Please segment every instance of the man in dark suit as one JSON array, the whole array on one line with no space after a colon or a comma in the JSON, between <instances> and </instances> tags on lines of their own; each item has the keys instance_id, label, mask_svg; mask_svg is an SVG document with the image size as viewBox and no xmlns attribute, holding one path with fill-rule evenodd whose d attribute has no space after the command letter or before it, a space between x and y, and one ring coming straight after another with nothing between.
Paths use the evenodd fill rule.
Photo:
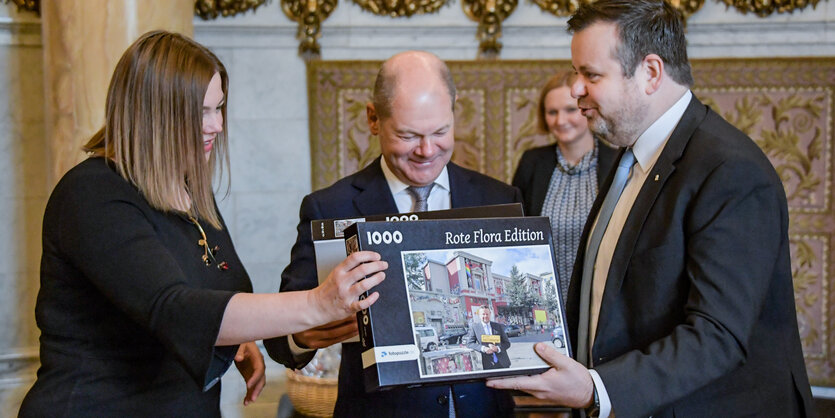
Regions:
<instances>
[{"instance_id":1,"label":"man in dark suit","mask_svg":"<svg viewBox=\"0 0 835 418\"><path fill-rule=\"evenodd\" d=\"M291 261L282 274L281 291L309 289L318 284L309 222L316 219L348 218L357 216L521 202L521 193L515 188L449 162L454 145L454 115L455 89L448 67L433 54L411 51L393 56L383 64L375 82L373 102L367 105L367 116L370 132L379 137L382 156L358 172L340 180L331 186L306 196L301 205L297 239L291 253ZM363 382L360 343L345 343L343 348L335 415L347 417L366 416L384 417L391 416L507 416L512 414L513 402L507 393L486 388L483 382L407 389L395 389L367 394ZM264 341L271 358L291 368L303 367L312 358L316 348L326 347L357 335L356 317L352 317L284 338Z\"/></svg>"},{"instance_id":2,"label":"man in dark suit","mask_svg":"<svg viewBox=\"0 0 835 418\"><path fill-rule=\"evenodd\" d=\"M599 194L586 224L567 301L567 320L578 363L541 344L535 350L554 367L542 375L489 382L490 387L521 389L570 407L587 408L588 415L647 416L809 416L815 414L798 334L790 264L787 203L781 182L770 162L753 141L695 98L688 88L693 84L680 12L661 0L601 0L581 7L569 21L573 65L579 76L571 91L596 134L623 148L619 165Z\"/></svg>"},{"instance_id":3,"label":"man in dark suit","mask_svg":"<svg viewBox=\"0 0 835 418\"><path fill-rule=\"evenodd\" d=\"M510 348L511 344L502 324L490 320L491 310L486 306L482 306L478 309L477 316L473 320L466 336L465 340L468 347L482 354L482 364L484 370L506 368L510 367L511 363L507 351Z\"/></svg>"}]
</instances>

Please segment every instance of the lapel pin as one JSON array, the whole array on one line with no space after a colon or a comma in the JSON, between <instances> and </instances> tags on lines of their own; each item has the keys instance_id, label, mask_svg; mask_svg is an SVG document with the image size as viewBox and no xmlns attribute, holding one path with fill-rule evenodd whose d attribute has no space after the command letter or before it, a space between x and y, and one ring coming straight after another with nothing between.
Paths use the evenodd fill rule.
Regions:
<instances>
[{"instance_id":1,"label":"lapel pin","mask_svg":"<svg viewBox=\"0 0 835 418\"><path fill-rule=\"evenodd\" d=\"M654 178L654 181L657 181L655 182L659 181L659 176L657 173Z\"/></svg>"}]
</instances>

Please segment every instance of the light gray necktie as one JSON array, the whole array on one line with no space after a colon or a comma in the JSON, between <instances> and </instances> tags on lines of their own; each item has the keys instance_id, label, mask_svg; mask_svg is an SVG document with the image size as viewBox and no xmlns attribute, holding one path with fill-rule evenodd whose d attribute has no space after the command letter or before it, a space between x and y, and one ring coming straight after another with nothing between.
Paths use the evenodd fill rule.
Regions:
<instances>
[{"instance_id":1,"label":"light gray necktie","mask_svg":"<svg viewBox=\"0 0 835 418\"><path fill-rule=\"evenodd\" d=\"M414 199L414 203L413 212L422 212L428 210L428 205L427 200L433 187L434 187L434 183L424 186L411 186L407 187L407 191Z\"/></svg>"},{"instance_id":2,"label":"light gray necktie","mask_svg":"<svg viewBox=\"0 0 835 418\"><path fill-rule=\"evenodd\" d=\"M599 213L598 220L590 236L587 250L585 254L581 280L580 303L577 344L577 361L587 367L591 365L589 361L589 326L591 290L595 263L602 238L621 194L629 178L630 171L635 162L634 155L632 149L628 147L621 158L616 171L613 182L603 202Z\"/></svg>"}]
</instances>

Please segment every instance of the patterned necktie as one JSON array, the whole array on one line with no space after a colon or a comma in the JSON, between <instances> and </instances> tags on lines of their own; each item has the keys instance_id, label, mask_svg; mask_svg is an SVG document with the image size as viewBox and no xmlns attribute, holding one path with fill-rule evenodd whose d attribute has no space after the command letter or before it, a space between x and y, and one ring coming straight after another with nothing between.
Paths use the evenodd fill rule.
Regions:
<instances>
[{"instance_id":1,"label":"patterned necktie","mask_svg":"<svg viewBox=\"0 0 835 418\"><path fill-rule=\"evenodd\" d=\"M428 205L427 200L431 191L434 186L434 182L430 184L425 186L410 186L406 189L409 194L413 197L414 201L414 205L413 212L423 212L428 209Z\"/></svg>"},{"instance_id":2,"label":"patterned necktie","mask_svg":"<svg viewBox=\"0 0 835 418\"><path fill-rule=\"evenodd\" d=\"M493 335L491 327L489 322L484 325L484 330L486 335ZM492 353L492 361L494 364L498 362L497 354L496 353Z\"/></svg>"},{"instance_id":3,"label":"patterned necktie","mask_svg":"<svg viewBox=\"0 0 835 418\"><path fill-rule=\"evenodd\" d=\"M631 148L627 148L618 165L613 182L603 202L598 216L598 220L592 231L585 254L581 282L581 287L577 347L577 361L586 366L590 367L589 356L589 326L591 290L595 263L603 235L611 218L617 202L629 178L630 171L635 162L635 158Z\"/></svg>"}]
</instances>

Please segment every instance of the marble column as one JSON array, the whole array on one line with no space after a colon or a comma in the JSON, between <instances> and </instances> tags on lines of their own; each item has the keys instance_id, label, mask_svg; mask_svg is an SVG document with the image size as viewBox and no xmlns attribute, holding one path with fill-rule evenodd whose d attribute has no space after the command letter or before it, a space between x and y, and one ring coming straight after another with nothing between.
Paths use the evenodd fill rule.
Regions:
<instances>
[{"instance_id":1,"label":"marble column","mask_svg":"<svg viewBox=\"0 0 835 418\"><path fill-rule=\"evenodd\" d=\"M41 2L44 72L46 134L50 153L49 185L54 185L61 176L84 157L79 147L103 125L106 94L113 69L124 51L139 35L154 29L164 29L193 36L194 0L62 0Z\"/></svg>"}]
</instances>

